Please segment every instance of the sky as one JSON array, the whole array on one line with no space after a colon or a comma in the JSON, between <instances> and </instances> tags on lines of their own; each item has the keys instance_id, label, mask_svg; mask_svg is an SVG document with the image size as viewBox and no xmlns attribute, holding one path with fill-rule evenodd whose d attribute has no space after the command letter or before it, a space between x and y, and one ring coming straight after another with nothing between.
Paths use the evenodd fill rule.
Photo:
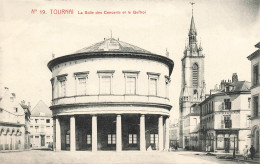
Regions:
<instances>
[{"instance_id":1,"label":"sky","mask_svg":"<svg viewBox=\"0 0 260 164\"><path fill-rule=\"evenodd\" d=\"M33 108L39 100L43 100L49 107L51 102L51 73L47 67L47 63L52 59L52 53L56 57L70 54L80 49L101 41L105 38L110 37L112 31L113 37L160 55L165 55L166 47L170 54L169 57L173 60L175 65L171 76L170 97L170 102L173 107L171 111L171 120L178 118L179 102L179 98L181 87L181 60L188 35L192 12L190 4L191 0L137 0L133 1L127 0L33 0L0 0L0 81L1 87L8 87L10 91L16 93L18 99L30 102ZM250 81L250 61L246 58L257 49L253 46L260 41L260 0L216 0L212 1L204 0L192 0L195 2L193 14L198 35L197 38L202 45L205 56L205 79L207 92L222 80L230 80L233 73L237 73L239 80L243 80ZM140 11L145 11L145 14L104 14L100 15L92 14L78 14L78 11L121 11L119 12L128 11ZM74 15L58 15L50 14L50 9L74 9ZM40 10L45 10L46 14L40 14ZM33 9L37 9L37 13L32 13Z\"/></svg>"}]
</instances>

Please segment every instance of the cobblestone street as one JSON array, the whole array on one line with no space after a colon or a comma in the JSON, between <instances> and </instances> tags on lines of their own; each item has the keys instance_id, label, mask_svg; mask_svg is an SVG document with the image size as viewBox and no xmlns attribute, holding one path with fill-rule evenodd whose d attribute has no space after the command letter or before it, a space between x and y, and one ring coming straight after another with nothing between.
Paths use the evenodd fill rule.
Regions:
<instances>
[{"instance_id":1,"label":"cobblestone street","mask_svg":"<svg viewBox=\"0 0 260 164\"><path fill-rule=\"evenodd\" d=\"M16 152L0 153L0 158L1 164L38 164L71 163L91 163L89 164L96 163L114 163L119 164L124 163L128 164L133 163L149 163L153 164L164 163L164 164L169 163L175 163L210 164L215 164L219 163L223 164L228 163L226 164L239 163L250 163L252 162L234 161L226 159L217 159L216 156L206 156L205 153L188 152L183 151L173 152L146 152L142 153L138 151L124 151L120 153L113 152L109 151L102 151L95 153L83 151L72 152L66 151L57 152L36 150L30 150L32 151Z\"/></svg>"}]
</instances>

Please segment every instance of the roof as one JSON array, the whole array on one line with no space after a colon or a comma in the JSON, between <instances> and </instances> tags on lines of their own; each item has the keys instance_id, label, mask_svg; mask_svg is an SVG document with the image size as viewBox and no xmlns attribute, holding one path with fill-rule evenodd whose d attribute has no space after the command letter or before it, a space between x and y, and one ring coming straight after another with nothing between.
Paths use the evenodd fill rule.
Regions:
<instances>
[{"instance_id":1,"label":"roof","mask_svg":"<svg viewBox=\"0 0 260 164\"><path fill-rule=\"evenodd\" d=\"M232 92L245 92L250 91L251 85L251 83L247 81L239 81L237 82L231 83L231 84L234 88L230 91Z\"/></svg>"},{"instance_id":2,"label":"roof","mask_svg":"<svg viewBox=\"0 0 260 164\"><path fill-rule=\"evenodd\" d=\"M113 38L108 38L110 39L104 39L104 41L102 41L93 45L90 46L77 51L76 53L96 52L109 51L127 52L131 52L146 53L152 53L148 51L133 45L117 40Z\"/></svg>"},{"instance_id":3,"label":"roof","mask_svg":"<svg viewBox=\"0 0 260 164\"><path fill-rule=\"evenodd\" d=\"M246 58L248 58L248 60L251 60L257 56L260 55L260 50L259 49L257 50Z\"/></svg>"},{"instance_id":4,"label":"roof","mask_svg":"<svg viewBox=\"0 0 260 164\"><path fill-rule=\"evenodd\" d=\"M55 58L50 61L49 61L47 65L50 71L52 71L53 67L59 64L64 63L70 61L93 58L136 58L159 61L165 64L169 67L169 77L171 74L174 66L174 62L169 58L165 56L155 54L143 49L133 45L117 40L113 38L110 38L103 41L77 51L75 53Z\"/></svg>"},{"instance_id":5,"label":"roof","mask_svg":"<svg viewBox=\"0 0 260 164\"><path fill-rule=\"evenodd\" d=\"M31 113L31 117L35 117L44 116L51 117L52 115L52 113L48 106L47 106L41 99L33 109Z\"/></svg>"},{"instance_id":6,"label":"roof","mask_svg":"<svg viewBox=\"0 0 260 164\"><path fill-rule=\"evenodd\" d=\"M192 14L191 24L190 25L189 36L192 35L197 35L197 32L195 26L193 15Z\"/></svg>"},{"instance_id":7,"label":"roof","mask_svg":"<svg viewBox=\"0 0 260 164\"><path fill-rule=\"evenodd\" d=\"M232 86L233 86L233 89L227 92L226 92L223 90L214 94L210 95L210 96L200 103L201 104L203 104L212 98L216 96L226 95L233 94L248 93L250 93L251 83L247 81L237 81L239 82L234 82L227 85Z\"/></svg>"}]
</instances>

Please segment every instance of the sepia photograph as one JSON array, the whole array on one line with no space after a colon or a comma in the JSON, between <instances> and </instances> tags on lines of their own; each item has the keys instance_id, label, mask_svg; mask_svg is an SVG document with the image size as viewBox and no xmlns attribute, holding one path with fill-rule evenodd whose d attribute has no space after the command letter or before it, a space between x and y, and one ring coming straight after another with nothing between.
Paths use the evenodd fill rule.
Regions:
<instances>
[{"instance_id":1,"label":"sepia photograph","mask_svg":"<svg viewBox=\"0 0 260 164\"><path fill-rule=\"evenodd\" d=\"M75 163L100 164L196 164L247 164L260 163L260 102L260 0L254 0L103 0L0 0L0 164L71 164Z\"/></svg>"}]
</instances>

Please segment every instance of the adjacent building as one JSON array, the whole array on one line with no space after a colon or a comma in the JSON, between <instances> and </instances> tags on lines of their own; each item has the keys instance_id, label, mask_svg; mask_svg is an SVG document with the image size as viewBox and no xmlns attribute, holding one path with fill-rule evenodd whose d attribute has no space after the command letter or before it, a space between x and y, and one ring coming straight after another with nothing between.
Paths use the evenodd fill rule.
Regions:
<instances>
[{"instance_id":1,"label":"adjacent building","mask_svg":"<svg viewBox=\"0 0 260 164\"><path fill-rule=\"evenodd\" d=\"M174 148L179 147L179 121L175 122L175 120L172 124L170 121L169 130L169 136L170 134L169 138L170 142L170 147Z\"/></svg>"},{"instance_id":2,"label":"adjacent building","mask_svg":"<svg viewBox=\"0 0 260 164\"><path fill-rule=\"evenodd\" d=\"M49 108L41 99L34 108L33 108L31 112L30 125L29 132L30 130L31 146L34 148L39 148L50 147L53 143L53 122L51 110Z\"/></svg>"},{"instance_id":3,"label":"adjacent building","mask_svg":"<svg viewBox=\"0 0 260 164\"><path fill-rule=\"evenodd\" d=\"M192 124L199 122L198 117L199 117L198 113L192 115L191 107L195 104L199 103L205 99L205 92L204 69L204 58L205 58L201 44L198 44L197 37L197 31L195 27L194 18L192 14L190 27L188 35L189 39L184 51L184 55L182 59L182 76L181 91L179 101L179 128L180 128L179 132L180 138L179 143L181 147L189 149L190 143L189 144L190 133L195 125Z\"/></svg>"},{"instance_id":4,"label":"adjacent building","mask_svg":"<svg viewBox=\"0 0 260 164\"><path fill-rule=\"evenodd\" d=\"M259 65L260 61L260 42L259 42L254 46L259 49L257 50L246 58L251 61L251 82L252 80L251 89L251 100L248 100L249 102L251 101L251 127L252 125L251 132L251 136L250 134L251 140L251 144L255 147L257 154L259 154L259 150L260 144L259 146L260 140L259 136L260 118L259 108L260 88L259 75L260 69Z\"/></svg>"},{"instance_id":5,"label":"adjacent building","mask_svg":"<svg viewBox=\"0 0 260 164\"><path fill-rule=\"evenodd\" d=\"M102 41L87 48L84 48L72 54L52 59L48 64L48 67L52 73L51 83L52 85L52 104L50 108L54 119L54 148L56 151L63 150L68 150L72 151L81 150L89 150L93 151L104 150L114 150L118 151L127 150L135 150L146 151L149 147L152 149L162 151L169 148L169 113L172 107L169 102L169 92L170 78L174 64L168 55L164 56L158 55L133 45L123 42L113 38L106 38Z\"/></svg>"},{"instance_id":6,"label":"adjacent building","mask_svg":"<svg viewBox=\"0 0 260 164\"><path fill-rule=\"evenodd\" d=\"M25 103L24 100L21 105L16 98L16 94L11 92L10 92L9 88L5 87L0 89L0 94L1 92L0 99L0 151L7 150L23 150L29 147L30 146L28 146L30 142L28 137L27 128L26 126L30 115L30 112L26 109L30 109L30 105L28 105L22 104L23 103Z\"/></svg>"},{"instance_id":7,"label":"adjacent building","mask_svg":"<svg viewBox=\"0 0 260 164\"><path fill-rule=\"evenodd\" d=\"M237 152L241 153L245 146L250 144L248 136L250 132L250 102L249 100L251 96L250 93L250 89L251 83L246 81L239 81L236 73L233 73L232 80L222 81L219 88L215 88L214 92L211 90L212 94L199 104L200 108L200 126L201 130L200 136L201 144L200 146L203 151L226 152L230 152L234 150L234 147Z\"/></svg>"}]
</instances>

